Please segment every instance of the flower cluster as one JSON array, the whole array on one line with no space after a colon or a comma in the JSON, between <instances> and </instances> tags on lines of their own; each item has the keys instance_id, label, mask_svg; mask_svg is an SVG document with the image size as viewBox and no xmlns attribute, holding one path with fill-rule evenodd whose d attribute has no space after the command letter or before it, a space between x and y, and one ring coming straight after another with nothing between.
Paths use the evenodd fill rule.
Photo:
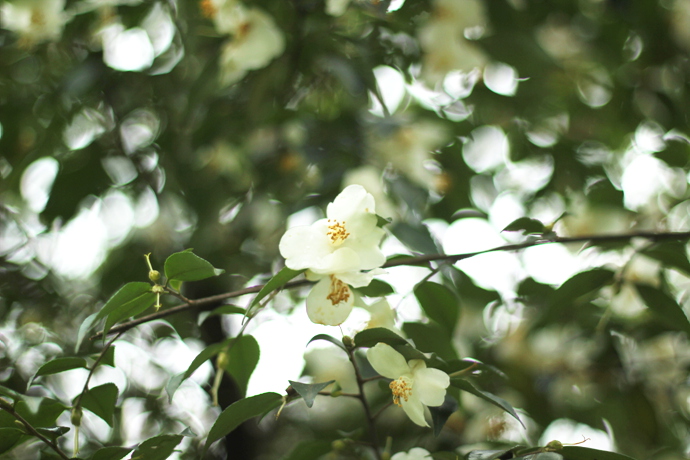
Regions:
<instances>
[{"instance_id":1,"label":"flower cluster","mask_svg":"<svg viewBox=\"0 0 690 460\"><path fill-rule=\"evenodd\" d=\"M375 213L375 205L373 197L361 185L351 185L344 189L327 208L327 217L316 222L309 226L299 226L288 229L280 241L279 248L287 267L296 270L306 270L307 279L318 281L306 299L308 317L317 324L332 325L339 325L350 315L354 302L354 295L350 287L363 287L368 285L376 274L382 273L378 268L385 262L385 257L378 246L384 234L383 230L377 226L378 219Z\"/></svg>"}]
</instances>

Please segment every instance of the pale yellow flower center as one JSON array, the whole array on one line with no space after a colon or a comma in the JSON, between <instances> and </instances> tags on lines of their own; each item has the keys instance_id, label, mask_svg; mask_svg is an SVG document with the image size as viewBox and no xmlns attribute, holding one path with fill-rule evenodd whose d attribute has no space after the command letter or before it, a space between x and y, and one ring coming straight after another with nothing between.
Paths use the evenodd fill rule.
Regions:
<instances>
[{"instance_id":1,"label":"pale yellow flower center","mask_svg":"<svg viewBox=\"0 0 690 460\"><path fill-rule=\"evenodd\" d=\"M412 393L412 383L410 377L402 376L388 384L392 391L393 397L393 401L396 405L401 406L401 400L407 401Z\"/></svg>"},{"instance_id":2,"label":"pale yellow flower center","mask_svg":"<svg viewBox=\"0 0 690 460\"><path fill-rule=\"evenodd\" d=\"M329 294L326 298L331 301L332 305L337 305L342 302L346 302L350 296L350 291L347 285L333 275L330 275L331 282L330 287Z\"/></svg>"},{"instance_id":3,"label":"pale yellow flower center","mask_svg":"<svg viewBox=\"0 0 690 460\"><path fill-rule=\"evenodd\" d=\"M345 241L349 237L350 233L346 229L345 225L345 221L340 222L334 219L328 219L328 230L327 235L330 237L332 244L338 245Z\"/></svg>"}]
</instances>

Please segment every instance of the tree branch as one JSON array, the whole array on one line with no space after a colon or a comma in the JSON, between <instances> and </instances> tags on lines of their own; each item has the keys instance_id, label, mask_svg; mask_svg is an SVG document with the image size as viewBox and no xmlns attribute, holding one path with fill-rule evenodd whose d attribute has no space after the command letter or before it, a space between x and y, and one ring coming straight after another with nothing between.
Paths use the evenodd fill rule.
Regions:
<instances>
[{"instance_id":1,"label":"tree branch","mask_svg":"<svg viewBox=\"0 0 690 460\"><path fill-rule=\"evenodd\" d=\"M628 234L608 235L595 235L575 237L559 237L548 239L538 239L519 243L500 246L476 252L449 255L443 254L436 254L399 258L386 262L381 268L388 268L400 266L409 266L424 265L434 261L455 262L491 252L516 251L545 244L558 243L565 244L595 242L593 243L622 242L637 238L645 239L653 241L680 240L690 239L690 232L667 232L663 233L647 232L637 232ZM180 312L195 309L222 300L259 292L263 288L263 284L239 290L190 301L183 304L126 322L113 327L109 330L108 335L120 333L144 323L163 318ZM310 284L309 280L299 280L286 283L283 288L288 289ZM103 337L102 332L98 332L89 339L93 340Z\"/></svg>"}]
</instances>

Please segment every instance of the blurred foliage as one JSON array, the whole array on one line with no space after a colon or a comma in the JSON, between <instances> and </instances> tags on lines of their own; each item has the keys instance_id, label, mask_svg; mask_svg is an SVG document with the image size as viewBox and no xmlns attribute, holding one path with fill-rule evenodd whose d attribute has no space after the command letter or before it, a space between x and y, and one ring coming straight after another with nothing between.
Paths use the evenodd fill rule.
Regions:
<instances>
[{"instance_id":1,"label":"blurred foliage","mask_svg":"<svg viewBox=\"0 0 690 460\"><path fill-rule=\"evenodd\" d=\"M533 234L566 236L688 230L690 1L384 0L245 0L244 7L261 12L260 21L229 31L221 26L223 11L237 1L11 0L0 4L0 393L35 398L31 411L22 401L16 409L41 428L65 426L74 389L53 374L92 364L104 342L89 341L73 354L80 325L103 306L124 284L145 281L148 269L141 255L151 253L152 266L162 269L167 256L193 247L205 278L225 269L226 275L185 284L182 294L194 300L264 282L283 265L277 248L289 216L310 206L322 209L348 183L361 183L377 198L377 213L390 219L398 253L431 254L452 250L434 228L473 219L518 232L503 233L506 242L527 241ZM632 241L569 247L582 263L564 283L548 283L523 270L509 290L486 286L457 267L431 264L437 275L398 294L419 303L419 315L397 324L417 348L456 370L466 355L479 361L473 376L477 386L515 407L528 428L522 431L492 402L454 390L459 404L438 436L391 416L380 423L380 432L393 438L393 453L413 447L510 459L516 443L536 445L548 425L567 418L610 433L618 452L639 459L683 459L690 449L688 279L690 268L685 241ZM163 344L193 356L237 333L220 315L198 316L220 306L220 301L130 330L115 348L138 358L153 380L137 382L128 371L104 371L83 406L114 427L106 436L83 426L81 452L94 458L123 458L131 451L117 446L142 442L134 453L179 451L178 458L199 458L218 412L208 408L193 422L161 395L169 381L179 386L192 372L173 377L171 363L162 358ZM253 458L370 458L355 448L332 449L331 440L362 438L360 408L344 404L344 410L282 417L258 427L245 425L238 455ZM0 447L8 459L49 458L41 443L28 443L8 413L0 411ZM228 366L226 409L242 397L259 354L251 341L251 369ZM155 301L142 282L146 301L112 319L113 323L149 308ZM287 313L304 295L296 291L279 296ZM391 290L384 283L360 290L371 299ZM94 394L106 391L119 407L99 407ZM306 366L315 383L332 379ZM208 369L195 388L211 387ZM207 458L223 458L223 447L215 446ZM384 392L370 395L383 408ZM164 307L182 302L165 296ZM231 432L217 428L214 440ZM262 32L250 42L251 27ZM217 345L203 360L220 353Z\"/></svg>"}]
</instances>

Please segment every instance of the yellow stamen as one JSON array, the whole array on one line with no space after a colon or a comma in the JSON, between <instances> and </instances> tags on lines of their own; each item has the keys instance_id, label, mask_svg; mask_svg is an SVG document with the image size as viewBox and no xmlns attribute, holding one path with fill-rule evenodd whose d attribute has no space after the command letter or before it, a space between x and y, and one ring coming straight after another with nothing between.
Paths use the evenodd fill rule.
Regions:
<instances>
[{"instance_id":1,"label":"yellow stamen","mask_svg":"<svg viewBox=\"0 0 690 460\"><path fill-rule=\"evenodd\" d=\"M393 401L395 405L401 406L401 399L407 402L412 392L412 387L407 378L404 377L400 377L389 384L393 394Z\"/></svg>"},{"instance_id":2,"label":"yellow stamen","mask_svg":"<svg viewBox=\"0 0 690 460\"><path fill-rule=\"evenodd\" d=\"M334 219L329 219L328 222L329 222L327 235L330 237L333 244L339 244L349 237L350 233L346 231L345 221L340 222Z\"/></svg>"},{"instance_id":3,"label":"yellow stamen","mask_svg":"<svg viewBox=\"0 0 690 460\"><path fill-rule=\"evenodd\" d=\"M337 305L342 302L347 302L350 296L350 290L347 285L333 275L330 275L331 281L329 293L327 299L331 301L332 305Z\"/></svg>"}]
</instances>

